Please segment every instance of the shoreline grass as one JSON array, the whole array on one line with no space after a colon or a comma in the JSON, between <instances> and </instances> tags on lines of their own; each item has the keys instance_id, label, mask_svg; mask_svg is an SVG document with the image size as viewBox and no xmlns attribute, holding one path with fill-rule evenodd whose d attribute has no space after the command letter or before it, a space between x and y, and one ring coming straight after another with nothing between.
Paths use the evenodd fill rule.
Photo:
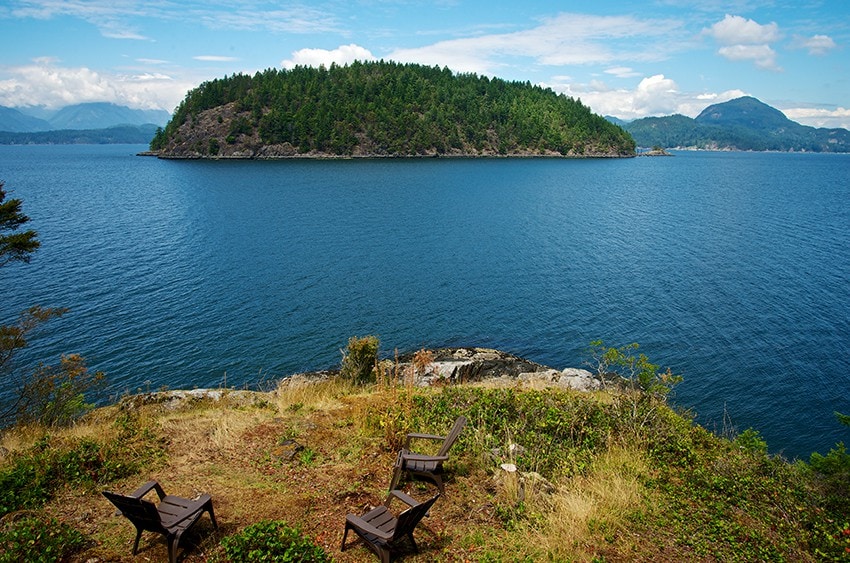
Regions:
<instances>
[{"instance_id":1,"label":"shoreline grass","mask_svg":"<svg viewBox=\"0 0 850 563\"><path fill-rule=\"evenodd\" d=\"M30 474L21 473L20 465L55 465L51 493L27 506L8 509L0 522L0 534L22 510L73 528L85 538L84 544L64 559L71 562L155 560L165 558L165 543L153 534L144 534L137 558L130 554L134 530L99 493L105 488L127 492L148 479L159 479L170 493L186 496L210 492L221 528L215 533L203 520L189 538L185 562L226 561L221 540L263 520L282 521L295 527L336 561L370 561L375 557L362 546L338 551L346 512L360 512L384 500L397 445L407 431L443 433L459 413L470 421L453 450L447 492L416 534L421 553L405 555L404 561L518 561L847 560L845 529L850 503L808 466L768 455L751 436L739 443L713 435L656 399L636 395L627 403L622 396L551 389L465 385L423 389L385 384L362 387L334 378L310 384L285 383L248 407L227 399L193 402L177 408L150 403L127 411L115 405L96 410L71 429L48 430L33 427L9 430L1 437L0 482L9 490L34 485ZM404 482L405 490L419 499L430 495L427 485ZM508 461L518 468L513 474L500 469ZM0 547L0 561L14 558Z\"/></svg>"}]
</instances>

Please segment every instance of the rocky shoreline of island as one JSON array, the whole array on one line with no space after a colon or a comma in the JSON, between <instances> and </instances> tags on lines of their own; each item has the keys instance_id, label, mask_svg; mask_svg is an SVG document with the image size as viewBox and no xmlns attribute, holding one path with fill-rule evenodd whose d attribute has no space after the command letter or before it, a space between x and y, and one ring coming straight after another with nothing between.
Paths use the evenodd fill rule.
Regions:
<instances>
[{"instance_id":1,"label":"rocky shoreline of island","mask_svg":"<svg viewBox=\"0 0 850 563\"><path fill-rule=\"evenodd\" d=\"M604 389L604 380L586 369L574 368L557 369L499 350L481 347L450 347L428 350L431 360L420 370L413 369L414 353L402 354L397 359L385 360L392 363L392 369L401 380L407 372L412 375L412 385L419 387L442 386L456 384L483 384L497 386L522 386L534 388L548 387L588 392ZM277 388L272 391L224 388L158 391L125 396L119 402L119 407L132 409L151 404L157 404L165 408L175 408L202 401L220 402L225 400L236 406L256 406L268 401L269 395L287 387L311 384L336 377L340 370L333 369L297 373L284 377Z\"/></svg>"},{"instance_id":2,"label":"rocky shoreline of island","mask_svg":"<svg viewBox=\"0 0 850 563\"><path fill-rule=\"evenodd\" d=\"M154 157L164 160L260 160L264 161L273 160L411 160L434 159L459 160L466 159L606 159L633 158L641 154L591 153L585 154L563 154L550 151L536 152L532 151L514 152L502 154L494 151L468 152L458 151L446 153L404 154L371 153L353 154L335 154L313 151L306 153L301 153L287 147L264 146L256 150L249 148L211 155L194 151L180 152L172 152L156 150L147 150L136 153L137 156Z\"/></svg>"}]
</instances>

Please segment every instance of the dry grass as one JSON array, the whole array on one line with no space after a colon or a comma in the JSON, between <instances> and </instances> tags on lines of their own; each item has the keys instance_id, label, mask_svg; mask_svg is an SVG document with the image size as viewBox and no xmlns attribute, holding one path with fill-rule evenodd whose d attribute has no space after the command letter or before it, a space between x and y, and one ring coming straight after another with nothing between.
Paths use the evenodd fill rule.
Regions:
<instances>
[{"instance_id":1,"label":"dry grass","mask_svg":"<svg viewBox=\"0 0 850 563\"><path fill-rule=\"evenodd\" d=\"M90 414L81 422L72 426L52 429L48 430L39 425L13 426L0 433L0 451L20 452L29 448L40 439L49 433L52 439L59 442L86 439L108 439L115 436L118 432L114 424L117 409L113 407L105 407Z\"/></svg>"},{"instance_id":2,"label":"dry grass","mask_svg":"<svg viewBox=\"0 0 850 563\"><path fill-rule=\"evenodd\" d=\"M167 442L167 461L150 472L109 486L113 490L129 492L148 479L159 479L167 493L190 497L202 492L211 493L221 530L214 534L205 516L189 541L195 545L185 554L184 562L207 561L222 537L263 519L281 519L298 526L339 561L371 561L374 556L360 545L342 552L338 551L346 512L360 512L384 500L395 453L383 447L381 435L369 430L367 420L377 410L383 395L352 388L346 384L329 381L310 386L284 386L271 394L268 408L247 407L233 408L224 403L206 403L171 412L156 405L142 407L142 415L155 422ZM127 520L114 515L114 508L98 493L66 490L46 507L47 512L75 525L94 540L91 548L75 557L74 561L137 561L165 559L165 542L153 534L144 534L137 558L130 554L135 531ZM417 532L423 554L407 558L411 561L430 561L435 553L427 546L442 545L440 532L444 525L435 515L428 530ZM24 431L3 437L7 448L21 449L39 434ZM105 423L68 430L78 436L108 431ZM279 446L290 439L302 448L289 460ZM408 488L414 496L424 497L429 491Z\"/></svg>"},{"instance_id":3,"label":"dry grass","mask_svg":"<svg viewBox=\"0 0 850 563\"><path fill-rule=\"evenodd\" d=\"M167 458L144 474L109 485L112 490L129 492L148 479L159 479L167 493L190 497L205 491L212 495L220 529L214 533L205 516L190 538L185 563L207 561L217 552L220 539L262 519L282 520L299 527L339 562L372 562L375 556L360 544L340 553L339 546L346 512L361 513L384 500L395 456L393 438L381 424L390 402L402 407L409 391L403 387L353 388L345 382L330 380L308 385L286 384L269 394L266 406L248 407L209 402L174 411L155 405L142 407L139 414L155 426L167 442ZM582 560L595 549L594 522L616 527L623 514L640 503L645 495L636 477L646 470L642 458L627 449L615 450L598 461L588 476L559 486L555 495L542 494L531 487L497 478L491 462L455 452L449 468L454 470L445 495L415 534L421 553L405 555L404 561L518 561L547 556L557 560ZM144 534L138 557L130 555L135 530L97 491L66 491L46 507L47 512L79 528L93 540L91 548L76 556L74 562L165 560L165 541L153 534ZM105 409L77 428L66 431L79 436L112 433L108 421L114 421L115 410ZM498 507L515 505L520 496L539 518L511 521ZM19 448L34 436L24 432L4 435L4 446ZM414 497L425 498L435 492L427 485L404 483L405 490ZM301 448L288 458L293 443ZM467 428L475 441L475 427Z\"/></svg>"},{"instance_id":4,"label":"dry grass","mask_svg":"<svg viewBox=\"0 0 850 563\"><path fill-rule=\"evenodd\" d=\"M19 452L28 448L44 434L44 429L32 426L16 427L0 433L0 447L4 451L15 452Z\"/></svg>"},{"instance_id":5,"label":"dry grass","mask_svg":"<svg viewBox=\"0 0 850 563\"><path fill-rule=\"evenodd\" d=\"M336 408L341 405L341 399L363 391L362 387L355 387L351 383L340 378L334 378L315 382L304 379L289 379L283 380L272 394L272 402L280 412L295 410L306 407L316 410L326 410Z\"/></svg>"},{"instance_id":6,"label":"dry grass","mask_svg":"<svg viewBox=\"0 0 850 563\"><path fill-rule=\"evenodd\" d=\"M600 551L610 549L610 539L626 528L626 515L647 504L648 492L641 482L641 477L649 473L649 465L643 454L629 448L613 447L600 456L587 474L570 480L546 501L544 524L537 530L535 543L557 560L565 558L578 561L590 561L598 557Z\"/></svg>"}]
</instances>

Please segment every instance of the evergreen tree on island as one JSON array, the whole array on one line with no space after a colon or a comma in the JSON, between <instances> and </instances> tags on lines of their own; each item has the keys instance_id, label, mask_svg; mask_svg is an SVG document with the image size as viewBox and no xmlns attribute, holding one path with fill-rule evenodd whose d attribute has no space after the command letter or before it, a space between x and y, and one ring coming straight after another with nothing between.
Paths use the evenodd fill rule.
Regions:
<instances>
[{"instance_id":1,"label":"evergreen tree on island","mask_svg":"<svg viewBox=\"0 0 850 563\"><path fill-rule=\"evenodd\" d=\"M268 158L301 156L326 157L433 156L635 156L635 144L628 132L593 113L578 100L526 82L512 82L470 74L453 74L449 69L380 61L316 68L298 66L290 70L269 69L251 76L239 74L206 82L188 93L165 128L158 130L149 148L163 158Z\"/></svg>"}]
</instances>

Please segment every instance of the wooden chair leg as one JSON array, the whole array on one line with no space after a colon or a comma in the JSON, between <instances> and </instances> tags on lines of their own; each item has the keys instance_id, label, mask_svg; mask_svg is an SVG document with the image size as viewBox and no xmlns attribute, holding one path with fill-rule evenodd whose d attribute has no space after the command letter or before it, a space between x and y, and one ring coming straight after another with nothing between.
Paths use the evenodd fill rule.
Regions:
<instances>
[{"instance_id":1,"label":"wooden chair leg","mask_svg":"<svg viewBox=\"0 0 850 563\"><path fill-rule=\"evenodd\" d=\"M206 508L208 512L212 522L214 529L218 530L218 527L213 508L212 502L211 500Z\"/></svg>"},{"instance_id":2,"label":"wooden chair leg","mask_svg":"<svg viewBox=\"0 0 850 563\"><path fill-rule=\"evenodd\" d=\"M348 524L346 524L344 531L344 533L341 544L340 551L344 551L345 549L345 545L347 537L347 534L350 528Z\"/></svg>"},{"instance_id":3,"label":"wooden chair leg","mask_svg":"<svg viewBox=\"0 0 850 563\"><path fill-rule=\"evenodd\" d=\"M434 481L437 486L439 491L440 491L441 495L445 495L444 485L442 479L439 475L434 475Z\"/></svg>"},{"instance_id":4,"label":"wooden chair leg","mask_svg":"<svg viewBox=\"0 0 850 563\"><path fill-rule=\"evenodd\" d=\"M134 544L133 551L133 555L137 554L139 544L142 533L142 529L141 528L137 528L137 532Z\"/></svg>"},{"instance_id":5,"label":"wooden chair leg","mask_svg":"<svg viewBox=\"0 0 850 563\"><path fill-rule=\"evenodd\" d=\"M419 552L418 546L413 536L413 532L411 531L408 536L411 543L415 552Z\"/></svg>"},{"instance_id":6,"label":"wooden chair leg","mask_svg":"<svg viewBox=\"0 0 850 563\"><path fill-rule=\"evenodd\" d=\"M179 539L175 537L168 541L168 555L170 563L176 563L177 559L177 546Z\"/></svg>"}]
</instances>

